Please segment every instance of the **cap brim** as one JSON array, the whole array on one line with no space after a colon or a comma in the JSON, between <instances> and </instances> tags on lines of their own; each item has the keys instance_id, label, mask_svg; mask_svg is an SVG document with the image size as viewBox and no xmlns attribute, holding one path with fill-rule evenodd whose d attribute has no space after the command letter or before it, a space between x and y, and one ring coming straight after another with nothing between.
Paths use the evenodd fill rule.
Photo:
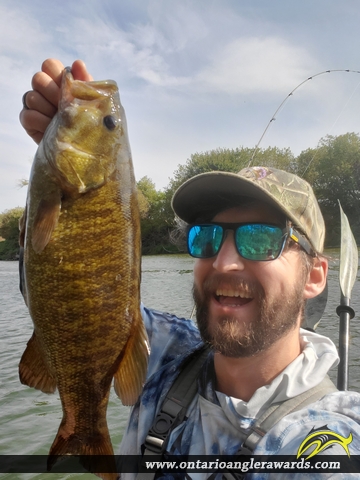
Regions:
<instances>
[{"instance_id":1,"label":"cap brim","mask_svg":"<svg viewBox=\"0 0 360 480\"><path fill-rule=\"evenodd\" d=\"M215 214L223 209L237 204L241 205L241 197L248 197L263 201L281 211L292 221L297 222L288 211L277 200L273 198L269 192L245 178L235 173L215 171L197 175L181 185L175 193L172 200L172 207L176 215L187 223L191 223L213 212Z\"/></svg>"}]
</instances>

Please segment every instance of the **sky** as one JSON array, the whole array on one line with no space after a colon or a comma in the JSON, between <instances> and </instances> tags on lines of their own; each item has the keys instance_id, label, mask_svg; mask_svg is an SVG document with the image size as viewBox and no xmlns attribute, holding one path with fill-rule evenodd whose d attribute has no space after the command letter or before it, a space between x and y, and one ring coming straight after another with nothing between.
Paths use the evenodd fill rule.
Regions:
<instances>
[{"instance_id":1,"label":"sky","mask_svg":"<svg viewBox=\"0 0 360 480\"><path fill-rule=\"evenodd\" d=\"M192 0L31 0L0 0L0 212L25 204L26 188L19 188L20 180L29 178L31 165L37 146L24 132L18 120L23 93L31 88L31 79L46 58L55 57L68 66L77 58L83 59L95 80L114 79L118 84L122 103L126 113L136 178L149 177L159 190L165 188L179 165L185 163L193 154L219 148L255 147L279 106L287 99L261 141L260 147L290 148L295 155L308 148L315 148L322 137L350 132L360 133L360 10L358 0Z\"/></svg>"}]
</instances>

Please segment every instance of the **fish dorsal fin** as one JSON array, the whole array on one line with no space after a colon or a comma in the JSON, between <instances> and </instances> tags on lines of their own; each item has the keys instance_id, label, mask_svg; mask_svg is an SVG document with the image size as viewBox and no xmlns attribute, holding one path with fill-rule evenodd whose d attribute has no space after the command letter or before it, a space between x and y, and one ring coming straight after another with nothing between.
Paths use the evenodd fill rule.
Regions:
<instances>
[{"instance_id":1,"label":"fish dorsal fin","mask_svg":"<svg viewBox=\"0 0 360 480\"><path fill-rule=\"evenodd\" d=\"M41 253L49 242L53 232L56 227L60 213L61 205L61 198L60 194L54 195L50 197L41 199L38 206L35 217L34 222L31 242L33 248L36 253Z\"/></svg>"},{"instance_id":2,"label":"fish dorsal fin","mask_svg":"<svg viewBox=\"0 0 360 480\"><path fill-rule=\"evenodd\" d=\"M143 323L140 311L139 311L136 319L134 319L130 336L121 354L121 361L118 369L114 376L114 388L116 393L119 397L124 405L133 405L137 400L142 390L145 381L147 369L149 350L149 346L148 339L145 327Z\"/></svg>"}]
</instances>

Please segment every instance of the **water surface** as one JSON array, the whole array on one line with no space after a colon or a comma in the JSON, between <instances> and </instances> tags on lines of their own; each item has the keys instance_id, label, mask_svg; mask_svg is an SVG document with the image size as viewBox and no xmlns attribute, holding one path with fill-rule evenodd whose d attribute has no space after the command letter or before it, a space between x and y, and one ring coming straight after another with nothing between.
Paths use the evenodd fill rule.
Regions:
<instances>
[{"instance_id":1,"label":"water surface","mask_svg":"<svg viewBox=\"0 0 360 480\"><path fill-rule=\"evenodd\" d=\"M20 384L18 377L18 363L32 332L32 323L18 288L18 262L0 262L0 325L1 329L0 342L0 455L10 454L46 455L57 431L62 415L59 394L48 395ZM193 259L184 255L170 255L168 256L148 256L143 258L142 269L142 299L147 306L176 314L181 317L190 317L193 307L191 291ZM317 330L321 334L329 336L337 345L338 333L338 318L335 311L340 299L338 276L338 251L330 251L331 257L329 279L329 297L325 312ZM107 415L110 432L115 452L119 445L126 422L129 409L123 406L112 390ZM360 341L359 321L357 315L351 323L350 336L349 387L360 392L360 376L359 363ZM6 474L2 476L8 480L23 479L46 479L81 478L81 480L96 480L92 474L50 474ZM359 279L353 289L352 306L359 315L360 309ZM331 374L332 379L336 381L336 369Z\"/></svg>"}]
</instances>

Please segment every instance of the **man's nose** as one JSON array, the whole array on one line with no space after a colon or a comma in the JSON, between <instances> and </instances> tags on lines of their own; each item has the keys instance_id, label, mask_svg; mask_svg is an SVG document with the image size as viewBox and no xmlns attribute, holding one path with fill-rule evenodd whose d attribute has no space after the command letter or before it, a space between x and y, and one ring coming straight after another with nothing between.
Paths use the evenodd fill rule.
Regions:
<instances>
[{"instance_id":1,"label":"man's nose","mask_svg":"<svg viewBox=\"0 0 360 480\"><path fill-rule=\"evenodd\" d=\"M237 270L244 270L244 260L239 254L237 250L235 245L234 232L229 230L225 232L225 238L222 245L220 250L215 258L213 264L213 268L220 272L225 272Z\"/></svg>"}]
</instances>

